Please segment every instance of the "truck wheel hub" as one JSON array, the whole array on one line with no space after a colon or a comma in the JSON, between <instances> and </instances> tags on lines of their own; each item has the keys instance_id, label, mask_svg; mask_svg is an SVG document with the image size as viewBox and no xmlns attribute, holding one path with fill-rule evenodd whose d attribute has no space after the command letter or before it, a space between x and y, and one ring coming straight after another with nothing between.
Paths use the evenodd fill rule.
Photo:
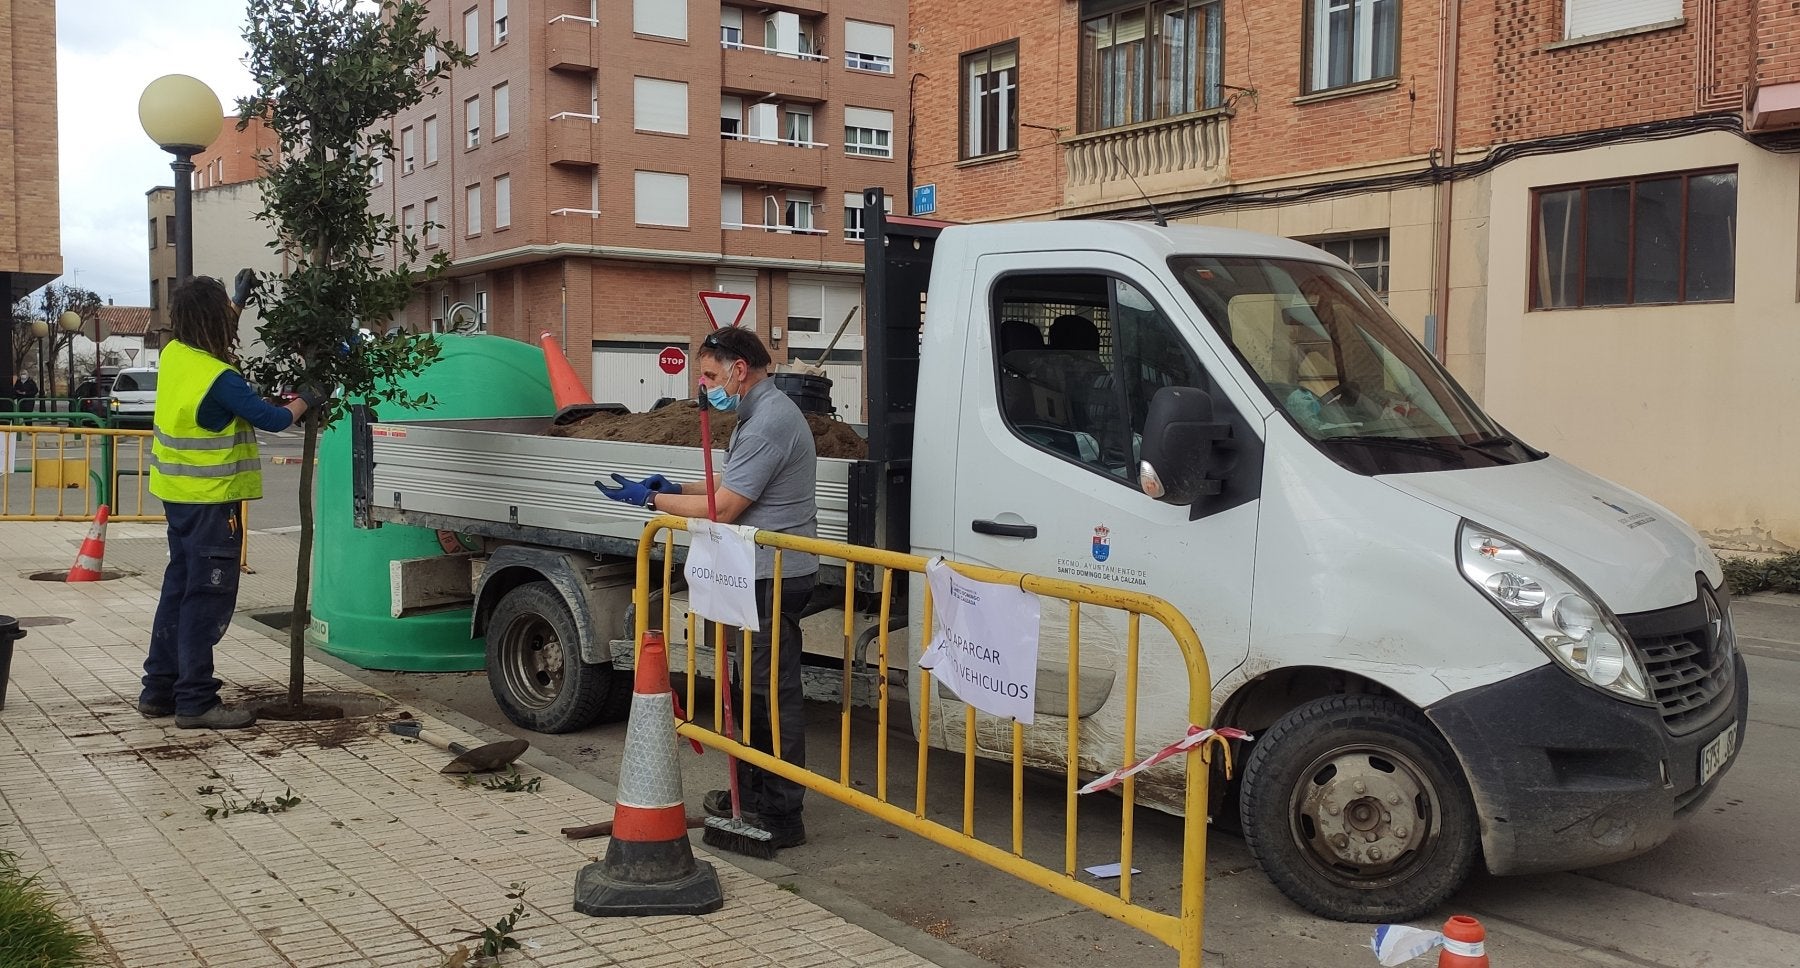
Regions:
<instances>
[{"instance_id":1,"label":"truck wheel hub","mask_svg":"<svg viewBox=\"0 0 1800 968\"><path fill-rule=\"evenodd\" d=\"M1372 750L1338 750L1319 758L1305 774L1296 792L1295 835L1322 865L1364 877L1387 873L1422 845L1426 823L1418 805L1429 800L1428 794L1406 763Z\"/></svg>"}]
</instances>

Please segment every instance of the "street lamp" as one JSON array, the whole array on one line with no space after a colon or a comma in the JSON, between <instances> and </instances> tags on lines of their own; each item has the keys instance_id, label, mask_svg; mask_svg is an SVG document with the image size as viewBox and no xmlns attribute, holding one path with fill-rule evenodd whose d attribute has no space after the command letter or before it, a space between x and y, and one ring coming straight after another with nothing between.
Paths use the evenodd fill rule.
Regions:
<instances>
[{"instance_id":1,"label":"street lamp","mask_svg":"<svg viewBox=\"0 0 1800 968\"><path fill-rule=\"evenodd\" d=\"M66 388L70 399L70 411L76 410L74 377L75 371L73 337L82 330L82 320L79 314L71 310L62 313L57 324L67 335L69 361L68 370L68 384Z\"/></svg>"},{"instance_id":2,"label":"street lamp","mask_svg":"<svg viewBox=\"0 0 1800 968\"><path fill-rule=\"evenodd\" d=\"M139 111L140 121L145 133L162 148L175 156L171 165L174 175L176 230L176 277L183 280L192 275L192 218L191 177L195 167L191 158L215 141L222 128L222 106L213 91L202 81L187 75L171 74L152 81L140 96Z\"/></svg>"},{"instance_id":3,"label":"street lamp","mask_svg":"<svg viewBox=\"0 0 1800 968\"><path fill-rule=\"evenodd\" d=\"M32 333L37 345L37 371L38 392L40 396L47 397L51 395L45 372L45 362L44 341L48 338L50 330L48 321L40 318L31 320ZM46 403L46 409L50 406Z\"/></svg>"}]
</instances>

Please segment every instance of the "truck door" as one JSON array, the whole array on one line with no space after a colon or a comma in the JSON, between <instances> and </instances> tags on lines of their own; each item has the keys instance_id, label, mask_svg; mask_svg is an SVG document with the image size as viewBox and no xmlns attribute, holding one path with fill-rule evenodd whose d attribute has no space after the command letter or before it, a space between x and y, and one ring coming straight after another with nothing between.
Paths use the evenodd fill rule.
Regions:
<instances>
[{"instance_id":1,"label":"truck door","mask_svg":"<svg viewBox=\"0 0 1800 968\"><path fill-rule=\"evenodd\" d=\"M978 261L970 300L954 498L955 556L958 560L1160 595L1178 605L1200 633L1215 683L1241 662L1247 652L1258 506L1255 488L1232 487L1242 497L1194 509L1157 502L1138 488L1138 449L1150 399L1163 385L1208 389L1225 415L1244 403L1217 378L1225 371L1199 334L1197 321L1141 265L1114 253L1069 253L984 256ZM1116 764L1124 701L1126 623L1105 621L1094 608L1083 611L1078 687L1084 742L1100 744L1085 753ZM1180 736L1185 724L1185 676L1178 650L1153 621L1144 621L1140 663L1139 745L1149 749ZM1066 729L1068 606L1045 601L1040 648L1038 728ZM1260 477L1260 446L1247 439L1235 473Z\"/></svg>"}]
</instances>

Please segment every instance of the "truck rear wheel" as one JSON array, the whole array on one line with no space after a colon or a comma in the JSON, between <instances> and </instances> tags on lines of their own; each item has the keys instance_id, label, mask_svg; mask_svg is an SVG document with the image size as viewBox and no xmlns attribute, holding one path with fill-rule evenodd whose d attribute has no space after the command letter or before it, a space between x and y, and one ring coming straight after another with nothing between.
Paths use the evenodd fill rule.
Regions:
<instances>
[{"instance_id":1,"label":"truck rear wheel","mask_svg":"<svg viewBox=\"0 0 1800 968\"><path fill-rule=\"evenodd\" d=\"M542 733L566 733L591 725L599 716L615 675L611 667L583 663L576 624L563 598L548 581L534 581L509 590L496 606L487 629L487 668L491 691L502 712L515 724Z\"/></svg>"},{"instance_id":2,"label":"truck rear wheel","mask_svg":"<svg viewBox=\"0 0 1800 968\"><path fill-rule=\"evenodd\" d=\"M1410 706L1384 696L1326 696L1295 708L1258 737L1244 768L1240 810L1246 844L1268 877L1291 901L1320 916L1345 921L1400 922L1426 915L1449 898L1467 879L1478 850L1478 829L1473 804L1452 751Z\"/></svg>"}]
</instances>

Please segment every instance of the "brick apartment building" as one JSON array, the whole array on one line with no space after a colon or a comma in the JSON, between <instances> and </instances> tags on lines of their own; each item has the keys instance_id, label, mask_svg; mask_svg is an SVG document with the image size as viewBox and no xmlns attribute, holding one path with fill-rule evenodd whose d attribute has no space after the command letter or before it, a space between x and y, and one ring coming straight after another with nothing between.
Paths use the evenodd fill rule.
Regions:
<instances>
[{"instance_id":1,"label":"brick apartment building","mask_svg":"<svg viewBox=\"0 0 1800 968\"><path fill-rule=\"evenodd\" d=\"M236 116L226 116L219 139L195 157L192 183L194 272L222 279L228 285L242 267L277 273L285 267L281 256L267 247L273 231L253 216L263 207L260 189L261 158L279 150L278 139L267 126L259 121L239 131ZM174 188L160 185L147 191L150 320L144 346L146 363L154 363L168 327L167 297L176 283ZM253 307L239 318L240 351L253 356L263 351L255 332L262 319Z\"/></svg>"},{"instance_id":2,"label":"brick apartment building","mask_svg":"<svg viewBox=\"0 0 1800 968\"><path fill-rule=\"evenodd\" d=\"M1777 551L1800 546L1800 432L1788 415L1800 408L1800 383L1790 373L1800 342L1800 9L1785 0L1022 0L1002 5L913 0L908 48L918 78L911 183L935 191L935 217L964 221L1029 218L1150 217L1146 199L1172 221L1245 228L1312 241L1346 260L1498 419L1531 442L1669 505L1720 546Z\"/></svg>"},{"instance_id":3,"label":"brick apartment building","mask_svg":"<svg viewBox=\"0 0 1800 968\"><path fill-rule=\"evenodd\" d=\"M670 344L695 349L709 327L696 295L702 289L751 295L745 320L782 358L818 359L847 313L861 305L860 191L876 184L896 193L904 185L909 74L904 0L799 0L742 6L705 0L433 0L428 24L477 57L475 66L453 72L432 98L392 122L395 156L385 165L372 202L422 238L426 255L447 252L454 268L406 311L404 324L417 331L472 324L499 335L533 341L545 330L557 336L598 398L645 410L660 397L692 393L692 368L670 377L657 367L658 351ZM860 312L827 361L839 412L851 421L863 419Z\"/></svg>"},{"instance_id":4,"label":"brick apartment building","mask_svg":"<svg viewBox=\"0 0 1800 968\"><path fill-rule=\"evenodd\" d=\"M23 0L0 6L0 77L7 80L6 93L0 100L0 162L0 292L8 306L61 275L57 111L55 4L49 0ZM11 387L13 327L0 327L0 386Z\"/></svg>"}]
</instances>

